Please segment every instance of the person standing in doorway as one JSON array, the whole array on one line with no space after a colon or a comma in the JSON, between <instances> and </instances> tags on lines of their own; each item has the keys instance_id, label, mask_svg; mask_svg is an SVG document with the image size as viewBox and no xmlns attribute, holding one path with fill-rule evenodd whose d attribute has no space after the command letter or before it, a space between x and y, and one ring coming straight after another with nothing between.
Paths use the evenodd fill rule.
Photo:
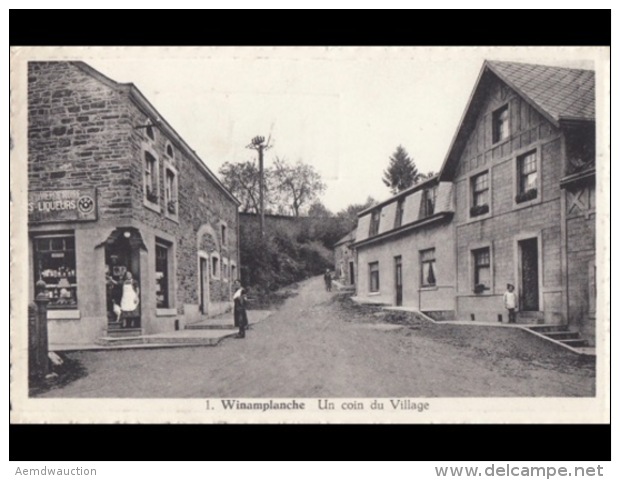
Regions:
<instances>
[{"instance_id":1,"label":"person standing in doorway","mask_svg":"<svg viewBox=\"0 0 620 480\"><path fill-rule=\"evenodd\" d=\"M247 298L246 297L246 290L242 287L240 283L237 283L238 288L233 296L234 308L234 325L239 328L239 332L236 338L245 338L245 333L247 329L248 325L248 321L246 307Z\"/></svg>"},{"instance_id":2,"label":"person standing in doorway","mask_svg":"<svg viewBox=\"0 0 620 480\"><path fill-rule=\"evenodd\" d=\"M139 297L139 287L137 281L133 279L133 274L129 271L127 271L122 286L122 294L120 307L121 309L121 317L122 327L129 327L136 326L138 313Z\"/></svg>"},{"instance_id":3,"label":"person standing in doorway","mask_svg":"<svg viewBox=\"0 0 620 480\"><path fill-rule=\"evenodd\" d=\"M332 288L332 275L330 269L326 269L324 276L325 285L326 291L331 292Z\"/></svg>"},{"instance_id":4,"label":"person standing in doorway","mask_svg":"<svg viewBox=\"0 0 620 480\"><path fill-rule=\"evenodd\" d=\"M504 305L508 312L508 323L512 324L516 323L517 299L516 294L514 291L514 285L509 283L503 297Z\"/></svg>"}]
</instances>

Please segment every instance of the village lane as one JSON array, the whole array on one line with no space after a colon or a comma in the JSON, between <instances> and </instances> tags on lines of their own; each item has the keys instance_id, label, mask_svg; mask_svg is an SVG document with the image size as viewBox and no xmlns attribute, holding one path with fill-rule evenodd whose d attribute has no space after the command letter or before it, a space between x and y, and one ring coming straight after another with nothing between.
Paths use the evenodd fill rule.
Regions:
<instances>
[{"instance_id":1,"label":"village lane","mask_svg":"<svg viewBox=\"0 0 620 480\"><path fill-rule=\"evenodd\" d=\"M591 396L595 393L594 365L570 353L546 346L538 339L518 330L433 324L421 321L408 324L386 321L383 314L355 307L342 293L325 291L322 279L317 277L301 283L297 295L287 300L278 311L250 329L245 339L230 338L213 347L73 352L67 356L82 365L86 375L64 386L44 393L41 397L175 398L242 397L420 397Z\"/></svg>"}]
</instances>

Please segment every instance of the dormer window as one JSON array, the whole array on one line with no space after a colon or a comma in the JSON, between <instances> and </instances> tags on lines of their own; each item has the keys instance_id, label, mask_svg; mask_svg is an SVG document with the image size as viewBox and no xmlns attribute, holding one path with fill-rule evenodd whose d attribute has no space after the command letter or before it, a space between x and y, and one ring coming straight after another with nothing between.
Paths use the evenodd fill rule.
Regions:
<instances>
[{"instance_id":1,"label":"dormer window","mask_svg":"<svg viewBox=\"0 0 620 480\"><path fill-rule=\"evenodd\" d=\"M510 134L509 123L509 113L508 104L498 109L493 112L493 143L499 142L508 138Z\"/></svg>"},{"instance_id":2,"label":"dormer window","mask_svg":"<svg viewBox=\"0 0 620 480\"><path fill-rule=\"evenodd\" d=\"M380 218L380 210L374 210L371 214L370 228L369 233L370 236L374 236L378 234L379 230Z\"/></svg>"},{"instance_id":3,"label":"dormer window","mask_svg":"<svg viewBox=\"0 0 620 480\"><path fill-rule=\"evenodd\" d=\"M421 218L424 218L433 215L435 211L437 188L438 187L434 186L424 190L423 192L421 206Z\"/></svg>"},{"instance_id":4,"label":"dormer window","mask_svg":"<svg viewBox=\"0 0 620 480\"><path fill-rule=\"evenodd\" d=\"M402 226L403 219L404 215L404 206L405 198L400 198L397 203L396 209L395 224L395 228Z\"/></svg>"}]
</instances>

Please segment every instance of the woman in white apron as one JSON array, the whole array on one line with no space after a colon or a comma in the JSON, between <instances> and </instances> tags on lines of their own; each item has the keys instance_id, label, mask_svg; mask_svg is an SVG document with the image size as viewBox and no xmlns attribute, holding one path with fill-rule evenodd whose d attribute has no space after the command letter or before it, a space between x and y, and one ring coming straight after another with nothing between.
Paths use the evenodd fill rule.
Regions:
<instances>
[{"instance_id":1,"label":"woman in white apron","mask_svg":"<svg viewBox=\"0 0 620 480\"><path fill-rule=\"evenodd\" d=\"M121 317L122 327L129 327L136 326L137 320L139 313L138 307L139 303L139 290L138 283L134 280L131 272L127 271L125 277L125 279L122 284L122 294L120 307L121 309Z\"/></svg>"}]
</instances>

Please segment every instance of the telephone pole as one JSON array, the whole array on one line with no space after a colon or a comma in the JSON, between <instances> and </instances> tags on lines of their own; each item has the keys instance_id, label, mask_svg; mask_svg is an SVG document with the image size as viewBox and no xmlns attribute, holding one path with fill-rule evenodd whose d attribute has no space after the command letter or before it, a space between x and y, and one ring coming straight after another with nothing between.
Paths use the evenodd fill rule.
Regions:
<instances>
[{"instance_id":1,"label":"telephone pole","mask_svg":"<svg viewBox=\"0 0 620 480\"><path fill-rule=\"evenodd\" d=\"M265 231L264 206L264 167L263 154L264 150L270 148L269 143L265 144L265 138L262 136L255 136L251 141L251 142L246 148L254 149L258 151L259 169L259 186L260 230L261 237L264 237Z\"/></svg>"}]
</instances>

